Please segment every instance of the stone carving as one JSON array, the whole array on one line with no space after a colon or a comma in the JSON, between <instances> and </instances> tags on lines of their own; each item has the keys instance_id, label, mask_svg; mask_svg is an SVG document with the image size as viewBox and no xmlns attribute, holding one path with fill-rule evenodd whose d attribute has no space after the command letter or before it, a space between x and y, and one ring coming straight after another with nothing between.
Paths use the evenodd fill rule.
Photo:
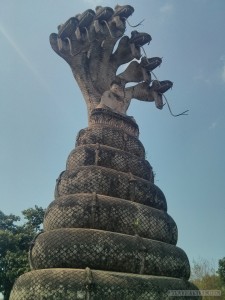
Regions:
<instances>
[{"instance_id":1,"label":"stone carving","mask_svg":"<svg viewBox=\"0 0 225 300\"><path fill-rule=\"evenodd\" d=\"M162 94L172 87L172 82L168 80L161 82L157 80L151 81L151 71L161 64L162 60L158 57L148 58L144 56L141 58L141 47L151 42L151 36L147 33L135 31L131 31L131 37L124 36L126 25L126 20L135 10L129 5L121 6L117 5L114 10L109 7L96 6L96 12L89 9L81 14L71 18L63 24L58 27L58 34L54 33L50 35L50 42L54 51L64 59L69 65L86 101L89 115L93 109L100 107L108 108L118 113L126 114L129 105L132 98L144 101L155 101L156 107L160 109L163 107ZM117 69L124 64L128 64L126 70L117 76ZM126 87L126 83L137 82L137 85ZM114 47L119 40L118 48L114 52ZM141 59L140 62L136 61Z\"/></svg>"},{"instance_id":2,"label":"stone carving","mask_svg":"<svg viewBox=\"0 0 225 300\"><path fill-rule=\"evenodd\" d=\"M155 185L152 167L145 157L145 149L139 139L139 128L133 118L126 115L131 99L137 99L143 101L155 101L156 107L160 109L163 107L162 94L173 85L170 81L151 80L151 71L161 63L161 59L157 57L150 58L142 57L140 47L151 41L150 34L133 31L130 38L123 35L128 17L133 13L134 9L130 5L122 6L117 5L115 9L98 6L95 11L90 10L71 18L58 28L58 34L51 34L50 41L53 49L69 63L86 101L89 115L89 126L78 133L75 147L68 157L65 170L60 174L56 182L54 200L47 209L44 220L44 232L36 236L30 248L29 255L31 271L19 277L14 286L9 300L32 300L36 299L69 300L138 300L183 299L182 295L173 297L169 292L175 290L196 290L195 286L189 282L190 268L188 259L184 251L177 246L177 227L175 222L167 212L167 203L164 193ZM117 75L118 66L129 63L126 69ZM192 293L187 299L201 299ZM125 85L131 82L137 83L130 88ZM120 38L117 49L113 53L113 48Z\"/></svg>"}]
</instances>

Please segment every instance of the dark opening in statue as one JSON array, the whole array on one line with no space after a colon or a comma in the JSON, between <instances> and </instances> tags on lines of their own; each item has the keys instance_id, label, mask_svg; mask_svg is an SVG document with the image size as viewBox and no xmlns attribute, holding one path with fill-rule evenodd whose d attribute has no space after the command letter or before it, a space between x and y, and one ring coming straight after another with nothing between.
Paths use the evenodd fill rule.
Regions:
<instances>
[{"instance_id":1,"label":"dark opening in statue","mask_svg":"<svg viewBox=\"0 0 225 300\"><path fill-rule=\"evenodd\" d=\"M160 81L151 79L151 72L163 61L158 57L147 58L141 54L141 47L152 40L149 34L136 31L131 32L131 37L124 36L127 18L134 12L134 8L128 5L122 6L118 5L114 8L97 6L96 11L88 10L71 18L58 27L58 34L54 33L49 36L52 49L69 64L86 102L88 111L88 127L78 132L75 147L68 156L65 170L60 174L55 186L55 199L48 207L44 220L44 232L38 235L32 243L29 254L31 271L18 278L11 293L10 300L40 300L44 299L61 300L67 299L108 300L183 299L183 292L190 293L187 299L201 299L197 295L198 291L195 286L188 281L190 274L190 265L185 252L177 246L177 225L167 211L167 203L164 194L154 183L154 177L151 165L145 158L145 149L139 139L139 129L134 119L125 115L132 99L154 102L157 108L163 109L163 93L173 86L170 80ZM117 74L118 68L124 64L128 64L123 73ZM119 46L114 51L117 41Z\"/></svg>"}]
</instances>

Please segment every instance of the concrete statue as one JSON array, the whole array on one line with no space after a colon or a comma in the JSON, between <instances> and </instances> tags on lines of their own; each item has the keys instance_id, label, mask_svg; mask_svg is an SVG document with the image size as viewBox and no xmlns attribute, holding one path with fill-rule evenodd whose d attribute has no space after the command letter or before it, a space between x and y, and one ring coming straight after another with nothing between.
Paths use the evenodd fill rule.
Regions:
<instances>
[{"instance_id":1,"label":"concrete statue","mask_svg":"<svg viewBox=\"0 0 225 300\"><path fill-rule=\"evenodd\" d=\"M145 157L145 149L139 138L139 128L133 117L127 116L127 111L132 99L153 102L159 110L163 108L163 95L173 84L168 80L159 81L151 79L152 71L161 64L162 59L158 57L147 58L142 52L142 47L151 42L151 37L148 33L132 31L130 37L124 36L127 20L135 10L130 5L118 6L114 8L97 6L95 11L90 9L73 17L58 27L58 33L50 34L50 44L54 51L68 63L86 102L88 113L88 127L79 131L74 148L68 156L65 169L56 181L54 199L47 208L44 220L44 231L36 237L31 245L29 254L31 271L20 276L15 283L9 300L74 300L78 299L95 300L142 300L183 299L182 295L178 296L174 291L193 291L187 299L201 299L193 293L198 291L194 285L188 281L190 274L190 266L187 256L183 250L176 246L177 240L177 227L175 221L167 212L167 202L164 194L154 182L154 175L152 167ZM125 64L124 69L119 73L118 68Z\"/></svg>"},{"instance_id":2,"label":"concrete statue","mask_svg":"<svg viewBox=\"0 0 225 300\"><path fill-rule=\"evenodd\" d=\"M95 12L89 9L83 13L71 18L65 23L59 26L58 34L53 33L50 37L50 42L54 51L64 59L71 67L74 77L78 84L86 102L89 116L92 110L100 106L108 107L116 109L116 112L125 114L132 98L144 101L155 101L157 108L162 109L162 94L172 86L172 82L167 80L162 82L156 81L151 82L151 71L161 64L161 58L155 57L151 58L143 57L140 62L136 61L141 59L141 47L151 42L151 36L147 33L132 31L130 37L124 35L126 27L126 20L134 11L133 7L128 5L122 6L117 5L114 10L109 7L104 7L98 6ZM115 97L107 97L113 94L111 90L112 82L116 82L120 85L124 92L119 97L118 107L116 104ZM119 67L124 64L128 64L126 70L120 74L116 75ZM126 87L126 83L135 82L142 83L130 87ZM119 41L118 46L114 52L115 45Z\"/></svg>"}]
</instances>

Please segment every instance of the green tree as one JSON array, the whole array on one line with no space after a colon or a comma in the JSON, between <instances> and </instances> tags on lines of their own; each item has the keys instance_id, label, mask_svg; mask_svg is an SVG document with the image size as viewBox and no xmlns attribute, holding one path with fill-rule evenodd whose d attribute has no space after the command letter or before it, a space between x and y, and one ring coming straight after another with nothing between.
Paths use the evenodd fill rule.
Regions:
<instances>
[{"instance_id":1,"label":"green tree","mask_svg":"<svg viewBox=\"0 0 225 300\"><path fill-rule=\"evenodd\" d=\"M219 265L217 273L218 273L223 284L225 285L225 257L219 260Z\"/></svg>"},{"instance_id":2,"label":"green tree","mask_svg":"<svg viewBox=\"0 0 225 300\"><path fill-rule=\"evenodd\" d=\"M209 261L205 259L200 258L198 261L194 260L192 265L191 272L191 281L197 286L199 290L220 290L222 293L222 297L205 296L201 298L204 300L208 300L207 299L211 300L216 299L225 299L224 291L222 282L220 278L217 273L215 265L213 261Z\"/></svg>"},{"instance_id":3,"label":"green tree","mask_svg":"<svg viewBox=\"0 0 225 300\"><path fill-rule=\"evenodd\" d=\"M24 224L18 224L20 217L12 214L7 215L0 211L0 291L3 295L5 300L9 299L10 292L15 281L17 277L26 272L30 270L29 266L28 257L28 253L29 247L31 242L35 236L41 229L41 224L43 223L44 213L44 209L35 205L35 208L30 208L21 212L25 220Z\"/></svg>"}]
</instances>

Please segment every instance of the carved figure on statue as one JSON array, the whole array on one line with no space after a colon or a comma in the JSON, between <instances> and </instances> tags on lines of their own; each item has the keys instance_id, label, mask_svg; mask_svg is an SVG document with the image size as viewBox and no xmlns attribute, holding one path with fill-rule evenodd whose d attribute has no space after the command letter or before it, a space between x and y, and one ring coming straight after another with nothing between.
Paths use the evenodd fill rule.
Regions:
<instances>
[{"instance_id":1,"label":"carved figure on statue","mask_svg":"<svg viewBox=\"0 0 225 300\"><path fill-rule=\"evenodd\" d=\"M155 102L155 104L158 109L162 109L163 105L162 92L164 92L168 89L172 87L172 81L163 81L161 82L156 80L152 81L151 87L147 82L142 82L134 86L125 89L124 86L123 81L120 81L119 75L116 80L111 83L110 90L104 92L101 98L100 104L95 108L104 108L112 110L117 113L125 115L128 109L132 99L141 100L139 101Z\"/></svg>"},{"instance_id":2,"label":"carved figure on statue","mask_svg":"<svg viewBox=\"0 0 225 300\"><path fill-rule=\"evenodd\" d=\"M144 32L132 31L130 37L124 35L126 27L127 18L131 16L134 11L133 7L129 5L122 6L118 5L113 9L109 7L96 6L95 11L89 9L71 18L63 24L58 26L58 34L54 33L50 34L50 42L54 51L68 63L83 95L86 102L89 118L93 109L105 106L117 113L125 114L130 104L131 99L137 99L143 101L155 102L157 108L162 109L163 105L162 98L162 91L156 89L156 82L151 80L151 71L161 64L162 59L158 57L148 58L142 55L141 49L144 45L149 44L152 39L150 35ZM127 68L120 75L116 74L119 67L124 64L128 64ZM126 83L137 83L136 85L127 87ZM171 87L172 83L167 80L167 85ZM118 46L114 52L114 47L118 41ZM161 85L162 81L157 81L157 85Z\"/></svg>"}]
</instances>

